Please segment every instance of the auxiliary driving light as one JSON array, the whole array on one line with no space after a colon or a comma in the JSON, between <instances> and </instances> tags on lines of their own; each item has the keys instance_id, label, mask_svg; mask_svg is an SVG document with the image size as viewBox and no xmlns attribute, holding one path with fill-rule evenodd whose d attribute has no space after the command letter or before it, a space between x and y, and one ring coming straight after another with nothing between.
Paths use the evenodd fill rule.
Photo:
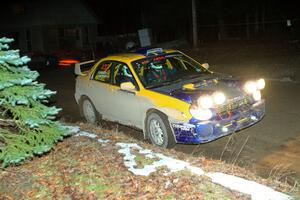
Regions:
<instances>
[{"instance_id":1,"label":"auxiliary driving light","mask_svg":"<svg viewBox=\"0 0 300 200\"><path fill-rule=\"evenodd\" d=\"M254 100L256 101L260 101L261 99L261 92L258 90L256 91L252 94Z\"/></svg>"},{"instance_id":2,"label":"auxiliary driving light","mask_svg":"<svg viewBox=\"0 0 300 200\"><path fill-rule=\"evenodd\" d=\"M261 90L264 89L265 85L265 80L262 78L258 80L257 83L257 89Z\"/></svg>"},{"instance_id":3,"label":"auxiliary driving light","mask_svg":"<svg viewBox=\"0 0 300 200\"><path fill-rule=\"evenodd\" d=\"M210 109L194 108L190 108L190 112L193 117L199 120L210 120L208 119L212 118L213 114L211 110Z\"/></svg>"},{"instance_id":4,"label":"auxiliary driving light","mask_svg":"<svg viewBox=\"0 0 300 200\"><path fill-rule=\"evenodd\" d=\"M213 99L215 104L219 105L223 104L226 100L226 96L221 92L217 92L213 94Z\"/></svg>"},{"instance_id":5,"label":"auxiliary driving light","mask_svg":"<svg viewBox=\"0 0 300 200\"><path fill-rule=\"evenodd\" d=\"M210 108L214 107L213 106L213 100L211 96L205 95L206 96L202 96L199 98L197 104L198 102L198 106L200 106L205 109Z\"/></svg>"},{"instance_id":6,"label":"auxiliary driving light","mask_svg":"<svg viewBox=\"0 0 300 200\"><path fill-rule=\"evenodd\" d=\"M227 131L228 133L228 128L227 127L223 127L222 130L222 132L226 133Z\"/></svg>"},{"instance_id":7,"label":"auxiliary driving light","mask_svg":"<svg viewBox=\"0 0 300 200\"><path fill-rule=\"evenodd\" d=\"M262 77L261 79L259 79L256 81L250 81L246 82L244 86L244 90L249 94L254 94L252 93L256 92L256 90L260 90L264 89L265 85L265 81Z\"/></svg>"},{"instance_id":8,"label":"auxiliary driving light","mask_svg":"<svg viewBox=\"0 0 300 200\"><path fill-rule=\"evenodd\" d=\"M245 91L250 94L254 93L257 89L257 83L253 81L250 81L246 82L246 83L244 87Z\"/></svg>"}]
</instances>

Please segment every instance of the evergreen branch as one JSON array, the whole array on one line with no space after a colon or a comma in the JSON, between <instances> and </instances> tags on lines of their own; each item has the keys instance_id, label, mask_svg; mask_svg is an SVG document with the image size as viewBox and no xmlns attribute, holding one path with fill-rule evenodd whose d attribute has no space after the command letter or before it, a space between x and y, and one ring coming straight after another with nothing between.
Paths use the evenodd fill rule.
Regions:
<instances>
[{"instance_id":1,"label":"evergreen branch","mask_svg":"<svg viewBox=\"0 0 300 200\"><path fill-rule=\"evenodd\" d=\"M30 157L43 154L51 149L55 143L62 139L69 134L65 127L58 122L52 121L60 110L55 107L49 107L43 104L51 95L55 94L55 92L44 89L45 84L39 84L36 80L39 75L38 71L31 71L25 64L31 60L26 56L20 57L20 50L9 50L9 46L8 43L14 40L7 38L0 38L0 162L2 168L12 164L17 164Z\"/></svg>"}]
</instances>

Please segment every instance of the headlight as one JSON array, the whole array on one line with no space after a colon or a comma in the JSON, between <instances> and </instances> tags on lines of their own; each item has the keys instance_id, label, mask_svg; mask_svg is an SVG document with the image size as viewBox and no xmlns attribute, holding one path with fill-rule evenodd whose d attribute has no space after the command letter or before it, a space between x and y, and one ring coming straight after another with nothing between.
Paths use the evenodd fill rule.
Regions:
<instances>
[{"instance_id":1,"label":"headlight","mask_svg":"<svg viewBox=\"0 0 300 200\"><path fill-rule=\"evenodd\" d=\"M265 80L263 78L259 79L256 83L257 85L257 89L261 90L264 89L265 85Z\"/></svg>"},{"instance_id":2,"label":"headlight","mask_svg":"<svg viewBox=\"0 0 300 200\"><path fill-rule=\"evenodd\" d=\"M252 94L254 100L256 101L260 101L261 99L261 92L258 90L256 91Z\"/></svg>"},{"instance_id":3,"label":"headlight","mask_svg":"<svg viewBox=\"0 0 300 200\"><path fill-rule=\"evenodd\" d=\"M265 80L262 78L256 81L249 81L245 83L244 88L244 89L248 94L252 94L258 90L260 90L264 89L265 85Z\"/></svg>"},{"instance_id":4,"label":"headlight","mask_svg":"<svg viewBox=\"0 0 300 200\"><path fill-rule=\"evenodd\" d=\"M213 106L213 101L212 97L211 97L207 95L203 96L202 96L199 98L197 104L198 102L198 106L200 106L200 107L205 109L210 108L214 107Z\"/></svg>"},{"instance_id":5,"label":"headlight","mask_svg":"<svg viewBox=\"0 0 300 200\"><path fill-rule=\"evenodd\" d=\"M225 103L226 99L225 95L221 92L217 92L213 94L213 99L215 104L220 105L224 103Z\"/></svg>"},{"instance_id":6,"label":"headlight","mask_svg":"<svg viewBox=\"0 0 300 200\"><path fill-rule=\"evenodd\" d=\"M190 108L190 112L193 117L199 120L208 120L212 118L213 114L211 110L210 109L194 108Z\"/></svg>"},{"instance_id":7,"label":"headlight","mask_svg":"<svg viewBox=\"0 0 300 200\"><path fill-rule=\"evenodd\" d=\"M257 86L256 82L252 81L248 81L248 83L247 81L244 87L245 91L250 94L254 93L257 89Z\"/></svg>"}]
</instances>

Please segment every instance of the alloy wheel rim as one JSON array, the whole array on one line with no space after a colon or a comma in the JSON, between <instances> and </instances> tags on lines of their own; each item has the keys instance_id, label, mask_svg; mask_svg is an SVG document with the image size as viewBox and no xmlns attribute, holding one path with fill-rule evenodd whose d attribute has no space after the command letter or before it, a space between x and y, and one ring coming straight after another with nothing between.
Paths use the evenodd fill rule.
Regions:
<instances>
[{"instance_id":1,"label":"alloy wheel rim","mask_svg":"<svg viewBox=\"0 0 300 200\"><path fill-rule=\"evenodd\" d=\"M94 110L92 104L88 101L86 101L88 100L84 101L83 105L83 109L84 115L87 121L91 123L95 122L96 115L95 117Z\"/></svg>"},{"instance_id":2,"label":"alloy wheel rim","mask_svg":"<svg viewBox=\"0 0 300 200\"><path fill-rule=\"evenodd\" d=\"M162 127L161 129L161 124L156 119L152 119L150 122L150 133L152 138L155 143L156 144L160 146L163 144L164 140L164 133Z\"/></svg>"}]
</instances>

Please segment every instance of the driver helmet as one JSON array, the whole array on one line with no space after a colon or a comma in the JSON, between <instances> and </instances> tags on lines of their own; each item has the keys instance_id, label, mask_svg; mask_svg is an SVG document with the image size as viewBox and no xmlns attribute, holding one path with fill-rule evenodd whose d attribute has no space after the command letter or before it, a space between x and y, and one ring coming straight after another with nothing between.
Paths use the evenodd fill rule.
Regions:
<instances>
[{"instance_id":1,"label":"driver helmet","mask_svg":"<svg viewBox=\"0 0 300 200\"><path fill-rule=\"evenodd\" d=\"M130 50L134 49L136 45L134 41L130 41L126 43L126 48L125 46L126 50Z\"/></svg>"},{"instance_id":2,"label":"driver helmet","mask_svg":"<svg viewBox=\"0 0 300 200\"><path fill-rule=\"evenodd\" d=\"M158 64L156 65L152 63L150 63L150 67L153 69L158 70L160 70L164 67L160 64Z\"/></svg>"}]
</instances>

